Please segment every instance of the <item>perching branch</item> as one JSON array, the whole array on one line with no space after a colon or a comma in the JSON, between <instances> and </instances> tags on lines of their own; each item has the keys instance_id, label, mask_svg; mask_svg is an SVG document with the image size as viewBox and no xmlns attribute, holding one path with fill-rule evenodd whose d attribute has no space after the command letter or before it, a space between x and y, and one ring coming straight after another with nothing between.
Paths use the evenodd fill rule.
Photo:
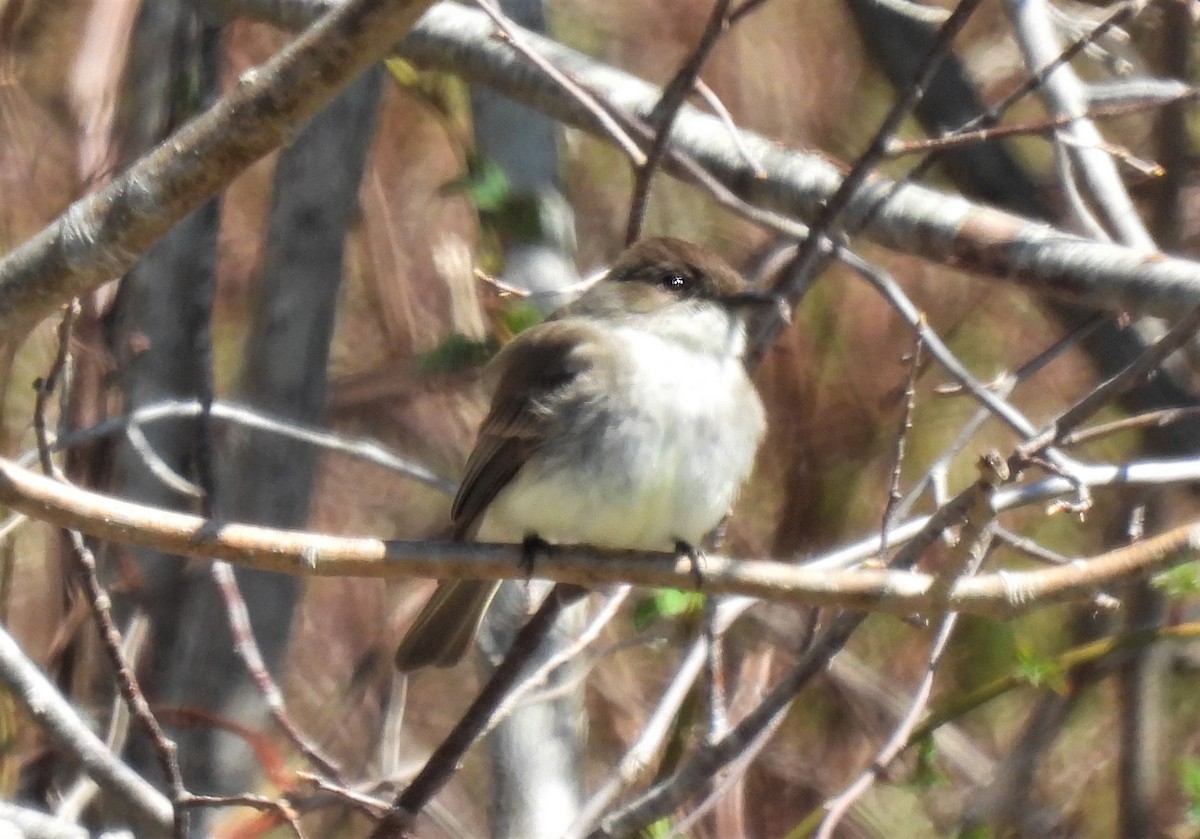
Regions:
<instances>
[{"instance_id":1,"label":"perching branch","mask_svg":"<svg viewBox=\"0 0 1200 839\"><path fill-rule=\"evenodd\" d=\"M0 502L47 522L117 542L155 547L168 552L228 561L247 567L305 576L424 577L491 579L523 579L530 575L529 561L520 545L417 541L383 541L215 522L195 516L137 505L40 476L0 459ZM710 594L741 594L773 600L897 614L959 612L1005 617L1053 602L1089 598L1095 590L1121 579L1169 567L1190 558L1200 543L1200 523L1191 523L1131 546L1067 565L1026 571L1003 571L941 585L938 578L916 572L873 569L834 572L827 561L801 566L777 561L705 557L702 588ZM606 551L577 546L551 547L539 555L532 575L559 582L593 586L619 581L642 585L691 589L696 585L692 560L663 553ZM912 533L909 527L897 526L891 534Z\"/></svg>"}]
</instances>

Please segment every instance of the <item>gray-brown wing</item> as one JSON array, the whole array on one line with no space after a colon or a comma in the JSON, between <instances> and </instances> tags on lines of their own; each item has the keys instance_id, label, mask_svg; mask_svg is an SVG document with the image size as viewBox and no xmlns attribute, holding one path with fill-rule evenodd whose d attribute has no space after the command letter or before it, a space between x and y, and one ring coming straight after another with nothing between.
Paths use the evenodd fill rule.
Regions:
<instances>
[{"instance_id":1,"label":"gray-brown wing","mask_svg":"<svg viewBox=\"0 0 1200 839\"><path fill-rule=\"evenodd\" d=\"M523 333L503 349L492 363L495 388L491 408L482 425L451 511L454 538L461 539L472 535L489 504L544 441L548 419L544 408L591 368L594 355L595 328L569 318L564 320L546 322Z\"/></svg>"}]
</instances>

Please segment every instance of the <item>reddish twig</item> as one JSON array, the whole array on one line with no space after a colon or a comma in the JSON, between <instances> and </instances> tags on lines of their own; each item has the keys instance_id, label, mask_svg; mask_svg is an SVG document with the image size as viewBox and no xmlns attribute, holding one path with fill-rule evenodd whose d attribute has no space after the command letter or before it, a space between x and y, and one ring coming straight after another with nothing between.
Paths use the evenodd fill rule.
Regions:
<instances>
[{"instance_id":1,"label":"reddish twig","mask_svg":"<svg viewBox=\"0 0 1200 839\"><path fill-rule=\"evenodd\" d=\"M1078 117L1072 116L1061 116L1047 119L1008 125L990 125L981 128L961 129L941 136L909 140L895 140L889 144L886 156L893 159L915 154L939 154L956 148L1020 136L1053 134L1056 130L1067 126ZM1200 98L1200 90L1195 89L1158 101L1142 101L1090 107L1084 117L1091 119L1115 118L1171 105L1183 104Z\"/></svg>"}]
</instances>

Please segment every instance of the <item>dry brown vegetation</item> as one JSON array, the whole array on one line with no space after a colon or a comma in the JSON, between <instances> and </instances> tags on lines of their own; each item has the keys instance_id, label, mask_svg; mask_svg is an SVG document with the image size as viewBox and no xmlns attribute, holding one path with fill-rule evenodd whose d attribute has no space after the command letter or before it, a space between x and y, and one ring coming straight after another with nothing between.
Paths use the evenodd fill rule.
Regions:
<instances>
[{"instance_id":1,"label":"dry brown vegetation","mask_svg":"<svg viewBox=\"0 0 1200 839\"><path fill-rule=\"evenodd\" d=\"M1063 602L996 619L1000 596L958 619L917 716L949 709L937 736L906 749L834 827L836 836L1188 836L1200 829L1200 713L1195 702L1193 574L1151 577L1195 548L1183 537L1170 549ZM1113 221L1110 192L1070 194L1087 180L1086 161L1056 166L1053 131L1033 130L1001 145L1025 183L986 178L971 162L935 167L922 182L997 210L1028 215L1036 205L1063 235L1106 236L1118 246L1188 277L1161 299L1139 288L1095 295L1071 263L1061 287L1017 270L1022 248L981 221L939 257L921 232L862 232L843 216L829 230L900 286L963 365L1040 428L1135 360L1164 330L1140 315L1186 314L1200 303L1200 267L1195 258L1194 91L1155 88L1151 105L1099 124L1138 218ZM187 611L193 588L166 612L182 619L166 636L159 615L136 668L153 710L179 745L189 791L259 794L254 808L213 807L192 822L229 837L289 829L267 802L287 802L308 836L365 836L475 697L485 677L469 666L411 678L405 698L394 692L390 651L431 588L426 580L384 574L303 578L295 608L253 618L275 624L281 640L267 656L295 725L342 767L342 778L312 763L266 714L232 650L220 661L189 657L187 638L226 633L224 610ZM500 267L507 239L460 182L476 159L468 89L451 57L391 63L378 80L377 109L351 207L318 413L291 419L371 440L451 480L459 473L486 405L475 361L441 363L448 335L507 338L512 301L472 274L472 264ZM837 262L822 270L755 372L771 421L754 479L741 495L722 554L799 563L881 532L901 440L900 493L924 476L980 407L924 344L918 351L912 325L852 268ZM9 255L79 198L101 187L205 104L199 59L173 59L181 43L138 40L134 0L0 0L0 249ZM618 823L660 835L707 806L684 835L756 838L811 835L825 806L877 758L923 677L946 610L906 616L901 594L871 590L883 605L804 686L770 736L640 824ZM790 150L817 151L848 172L911 77L891 77L879 45L863 38L871 3L769 0L726 29L699 74L739 125ZM1195 474L1183 472L1088 492L1085 507L1047 512L1048 498L981 521L962 513L915 558L934 589L963 575L968 548L988 553L981 574L1048 567L990 531L994 523L1068 559L1095 557L1196 521ZM117 695L73 569L71 542L37 515L3 530L3 627L102 737ZM703 671L638 777L604 815L692 762L745 717L845 611L807 608L796 591L755 607L720 635L719 672ZM565 690L579 688L586 711L581 782L589 794L609 780L706 622L699 607L634 628L634 595L577 661ZM218 402L240 398L289 417L286 401L254 403L257 384L244 362L262 322L277 152L244 169L221 193L210 309L212 377ZM216 504L220 519L338 535L412 540L443 538L450 499L444 490L344 454L322 450L291 514ZM550 37L599 61L663 85L695 49L711 5L693 0L558 1L547 5ZM69 392L50 401L50 428L78 430L130 409L129 368L156 346L126 315L116 279L89 285L71 335ZM1124 39L1108 36L1071 66L1093 85L1127 83L1096 110L1146 99L1131 83L1195 75L1194 4L1162 0L1129 6ZM578 265L586 274L620 250L634 171L611 141L574 123L558 134L559 182L574 213ZM645 232L704 240L765 285L788 274L761 270L787 236L720 206L704 187L657 174L646 210ZM0 701L0 799L53 812L79 760L30 713L10 674ZM993 416L946 462L941 490L922 495L912 514L930 514L961 492L1003 490L1072 471ZM47 375L59 350L60 313L42 306L38 326L3 343L3 457L35 451L33 380ZM1003 2L982 3L952 49L980 102L997 102L1031 76ZM481 745L417 823L417 835L488 835L493 774L523 767L490 764ZM255 2L224 1L215 88L227 92L294 37ZM1189 463L1200 444L1192 417L1164 427L1148 422L1062 451L1086 464ZM1133 376L1087 423L1196 404L1194 341L1155 376ZM119 434L74 448L59 461L72 482L160 507L212 513L194 499L129 490ZM138 605L153 607L155 562L145 549L92 539L123 632ZM211 430L181 422L180 470L199 482L195 439L212 430L220 488L239 483L246 431L219 421ZM1076 339L1008 398L1000 378L1037 357L1086 318L1083 312L1108 312L1100 331ZM139 50L168 56L187 92L167 95L126 70ZM783 207L748 179L729 185L752 203L812 224L819 188ZM1060 3L1061 47L1086 36L1112 9ZM1035 90L1002 119L1007 126L1054 118ZM990 450L1024 471L982 486L977 460ZM80 821L93 831L126 818L102 792ZM135 733L128 762L163 787L153 750ZM374 797L364 809L316 788L300 770ZM258 751L226 774L195 766L233 752L238 741ZM285 454L253 495L298 482ZM933 117L921 112L900 124L897 141L927 136ZM169 566L189 581L208 580L208 562L195 559ZM877 161L874 172L902 178L918 157ZM147 97L165 98L177 112L156 122L145 115ZM386 719L405 706L401 739L388 740ZM188 692L209 681L236 686L212 696ZM868 573L890 558L867 549ZM191 3L163 3L186 19ZM1057 134L1060 157L1077 148ZM1139 160L1166 167L1152 178Z\"/></svg>"}]
</instances>

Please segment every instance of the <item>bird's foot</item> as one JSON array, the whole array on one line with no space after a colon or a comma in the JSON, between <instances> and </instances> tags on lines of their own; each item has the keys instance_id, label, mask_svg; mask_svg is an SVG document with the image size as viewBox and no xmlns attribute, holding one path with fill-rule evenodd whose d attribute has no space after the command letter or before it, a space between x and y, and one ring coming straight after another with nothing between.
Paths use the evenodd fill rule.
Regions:
<instances>
[{"instance_id":1,"label":"bird's foot","mask_svg":"<svg viewBox=\"0 0 1200 839\"><path fill-rule=\"evenodd\" d=\"M529 582L533 576L536 559L539 552L547 553L552 545L533 533L526 535L522 542L522 558L521 562L526 581Z\"/></svg>"},{"instance_id":2,"label":"bird's foot","mask_svg":"<svg viewBox=\"0 0 1200 839\"><path fill-rule=\"evenodd\" d=\"M534 573L535 562L539 552L546 553L551 549L552 545L535 534L527 534L522 543L522 563L527 585L531 580ZM582 598L588 594L588 590L580 586L570 584L560 583L554 586L552 596L557 597L563 606L568 606Z\"/></svg>"},{"instance_id":3,"label":"bird's foot","mask_svg":"<svg viewBox=\"0 0 1200 839\"><path fill-rule=\"evenodd\" d=\"M704 583L704 574L703 569L704 555L703 551L682 540L676 540L675 549L677 557L684 557L688 559L696 590L702 590Z\"/></svg>"}]
</instances>

